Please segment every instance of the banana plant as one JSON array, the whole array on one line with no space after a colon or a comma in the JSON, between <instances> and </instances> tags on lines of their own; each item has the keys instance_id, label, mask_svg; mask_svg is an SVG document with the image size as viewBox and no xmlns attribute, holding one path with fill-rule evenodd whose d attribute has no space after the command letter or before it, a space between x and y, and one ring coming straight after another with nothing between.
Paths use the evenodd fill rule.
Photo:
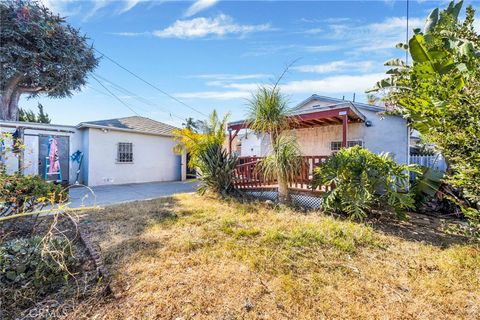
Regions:
<instances>
[{"instance_id":1,"label":"banana plant","mask_svg":"<svg viewBox=\"0 0 480 320\"><path fill-rule=\"evenodd\" d=\"M433 34L436 27L441 24L455 24L458 20L458 16L463 4L463 0L455 4L453 0L444 12L440 15L438 8L434 9L426 19L423 34L420 29L415 29L413 35L408 44L400 43L395 47L408 51L417 70L426 76L430 74L437 74L441 76L450 74L454 80L456 89L462 89L471 71L469 65L461 61L454 61L452 52L459 52L467 59L473 56L479 56L480 53L475 52L472 42L467 39L458 39L453 37L449 37L447 32L441 40L446 44L442 47L431 45L438 38L438 34ZM412 66L407 65L402 59L393 59L384 63L384 65L394 67L386 71L388 78L380 80L370 89L365 92L369 93L376 92L382 90L396 88L401 90L401 82L402 78L408 76ZM447 15L451 19L447 21Z\"/></svg>"}]
</instances>

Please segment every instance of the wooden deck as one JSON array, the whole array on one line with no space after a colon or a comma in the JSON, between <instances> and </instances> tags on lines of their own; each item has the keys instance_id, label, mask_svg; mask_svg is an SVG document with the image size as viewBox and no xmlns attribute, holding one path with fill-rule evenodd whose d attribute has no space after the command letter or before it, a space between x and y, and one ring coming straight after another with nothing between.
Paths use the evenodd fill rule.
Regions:
<instances>
[{"instance_id":1,"label":"wooden deck","mask_svg":"<svg viewBox=\"0 0 480 320\"><path fill-rule=\"evenodd\" d=\"M245 190L274 190L276 191L278 187L277 181L265 179L261 173L256 168L259 162L263 158L259 157L239 157L237 165L234 172L234 181L236 189ZM311 188L314 174L314 170L318 165L326 160L329 156L302 156L300 173L295 177L293 182L289 186L291 190L300 193L311 194L322 193L326 191L331 190L332 186L320 186L314 189Z\"/></svg>"}]
</instances>

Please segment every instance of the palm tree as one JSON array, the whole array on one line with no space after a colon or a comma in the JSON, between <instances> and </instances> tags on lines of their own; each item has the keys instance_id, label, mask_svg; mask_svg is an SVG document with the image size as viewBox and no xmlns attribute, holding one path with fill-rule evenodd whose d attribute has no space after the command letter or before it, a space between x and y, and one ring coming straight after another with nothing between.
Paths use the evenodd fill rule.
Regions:
<instances>
[{"instance_id":1,"label":"palm tree","mask_svg":"<svg viewBox=\"0 0 480 320\"><path fill-rule=\"evenodd\" d=\"M187 118L186 118L184 123L182 123L183 128L187 129L193 132L196 132L197 128L198 130L197 122L191 117Z\"/></svg>"},{"instance_id":2,"label":"palm tree","mask_svg":"<svg viewBox=\"0 0 480 320\"><path fill-rule=\"evenodd\" d=\"M300 168L301 153L295 137L287 133L290 121L289 116L291 112L286 99L280 92L278 82L273 86L262 86L254 93L252 98L249 102L249 114L248 118L249 128L259 133L263 133L269 135L272 148L272 152L261 161L258 167L261 172L267 179L276 178L278 182L279 203L289 204L290 200L290 196L288 188L289 183L293 181Z\"/></svg>"}]
</instances>

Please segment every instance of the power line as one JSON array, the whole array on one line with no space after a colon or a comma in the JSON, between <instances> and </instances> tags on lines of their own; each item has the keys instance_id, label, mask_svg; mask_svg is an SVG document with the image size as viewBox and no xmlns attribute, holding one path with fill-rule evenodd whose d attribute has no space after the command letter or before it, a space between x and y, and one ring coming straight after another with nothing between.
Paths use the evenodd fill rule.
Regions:
<instances>
[{"instance_id":1,"label":"power line","mask_svg":"<svg viewBox=\"0 0 480 320\"><path fill-rule=\"evenodd\" d=\"M109 94L102 91L96 88L91 85L88 84L88 83L84 85L88 86L87 87L97 92L106 96L111 97L111 95L109 95Z\"/></svg>"},{"instance_id":2,"label":"power line","mask_svg":"<svg viewBox=\"0 0 480 320\"><path fill-rule=\"evenodd\" d=\"M88 84L86 84L87 87L101 94L111 98L113 96L109 94L94 87ZM142 110L147 112L151 112L150 111L143 108L139 108ZM97 75L96 75L97 77L99 76ZM119 96L118 98L120 98Z\"/></svg>"},{"instance_id":3,"label":"power line","mask_svg":"<svg viewBox=\"0 0 480 320\"><path fill-rule=\"evenodd\" d=\"M172 99L179 103L196 112L204 116L208 117L208 115L191 106L175 97L174 96L159 88L148 81L139 76L111 58L102 52L95 48L93 49L96 51L116 65L121 68L135 77L153 88Z\"/></svg>"},{"instance_id":4,"label":"power line","mask_svg":"<svg viewBox=\"0 0 480 320\"><path fill-rule=\"evenodd\" d=\"M125 106L135 114L139 116L141 115L138 113L131 107L125 102L122 100L112 92L100 81L93 75L91 75L93 79L95 79L106 91L110 93L110 95L117 99L117 100Z\"/></svg>"},{"instance_id":5,"label":"power line","mask_svg":"<svg viewBox=\"0 0 480 320\"><path fill-rule=\"evenodd\" d=\"M167 114L171 117L175 117L182 121L186 120L184 118L173 113L151 101L140 96L119 85L104 77L98 74L94 73L94 75L98 78L99 78L113 86L115 89L123 93L131 96L142 103L152 107L157 107L161 109L159 110ZM143 109L147 112L148 110Z\"/></svg>"},{"instance_id":6,"label":"power line","mask_svg":"<svg viewBox=\"0 0 480 320\"><path fill-rule=\"evenodd\" d=\"M112 86L119 91L123 93L131 96L136 98L141 102L150 106L155 106L155 104L147 99L144 98L134 93L123 87L104 77L96 73L93 73L96 77L108 83Z\"/></svg>"}]
</instances>

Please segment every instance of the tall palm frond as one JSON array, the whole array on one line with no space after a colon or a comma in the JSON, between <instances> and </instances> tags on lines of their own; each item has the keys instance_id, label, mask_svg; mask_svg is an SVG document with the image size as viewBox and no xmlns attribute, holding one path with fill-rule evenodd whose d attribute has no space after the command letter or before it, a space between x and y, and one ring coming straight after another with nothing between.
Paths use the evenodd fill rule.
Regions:
<instances>
[{"instance_id":1,"label":"tall palm frond","mask_svg":"<svg viewBox=\"0 0 480 320\"><path fill-rule=\"evenodd\" d=\"M289 125L289 121L288 118L291 113L291 110L288 106L288 101L281 93L277 86L261 86L252 96L249 102L248 123L250 128L257 132L267 133L274 136L279 135L281 131L288 129Z\"/></svg>"}]
</instances>

